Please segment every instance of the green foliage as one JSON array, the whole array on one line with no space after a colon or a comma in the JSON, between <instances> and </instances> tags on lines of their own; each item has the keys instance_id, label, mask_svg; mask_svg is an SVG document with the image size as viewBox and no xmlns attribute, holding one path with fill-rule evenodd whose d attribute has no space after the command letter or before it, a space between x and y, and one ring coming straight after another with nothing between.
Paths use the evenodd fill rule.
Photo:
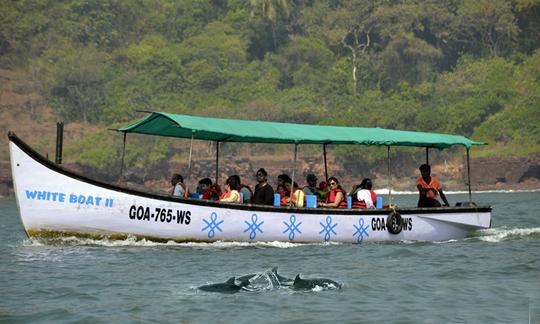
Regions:
<instances>
[{"instance_id":1,"label":"green foliage","mask_svg":"<svg viewBox=\"0 0 540 324\"><path fill-rule=\"evenodd\" d=\"M79 156L77 161L87 168L91 172L96 173L109 180L118 180L120 176L121 164L122 159L123 135L119 133L114 133L108 130L103 130L95 133L73 144L66 147L66 156ZM162 169L162 162L173 155L169 144L164 138L152 138L141 136L134 136L132 135L127 137L125 154L124 159L124 170L128 170L132 174L131 178L137 178L144 181L154 169Z\"/></svg>"},{"instance_id":2,"label":"green foliage","mask_svg":"<svg viewBox=\"0 0 540 324\"><path fill-rule=\"evenodd\" d=\"M420 129L427 131L436 131L463 134L467 136L472 135L475 127L481 123L489 116L501 110L515 95L515 87L513 79L514 67L512 63L501 58L489 60L478 60L464 59L458 66L454 72L445 74L435 83L434 98L431 102L432 106L423 107L417 116L416 121Z\"/></svg>"},{"instance_id":3,"label":"green foliage","mask_svg":"<svg viewBox=\"0 0 540 324\"><path fill-rule=\"evenodd\" d=\"M93 46L78 48L73 48L58 59L52 67L52 83L50 84L49 97L52 103L56 108L59 116L68 121L99 122L103 103L107 94L105 84L107 79L106 72L108 61L108 56L104 53L99 51Z\"/></svg>"},{"instance_id":4,"label":"green foliage","mask_svg":"<svg viewBox=\"0 0 540 324\"><path fill-rule=\"evenodd\" d=\"M102 0L53 1L49 0L3 1L0 7L0 66L18 71L18 91L22 94L38 93L62 120L101 124L102 129L115 122L128 122L140 116L135 110L164 111L212 116L404 129L462 134L495 144L482 149L482 155L539 153L538 119L539 89L540 4L537 0L389 1L384 0L318 1L247 0L212 1L202 0ZM87 165L112 170L118 165L107 165L106 159L119 156L111 149L119 143L109 141L103 153L97 153L90 143L100 141L97 137L81 142L81 158ZM157 152L140 151L141 142L130 148L137 154L164 160L167 143L155 143ZM336 152L346 159L368 153L381 158L375 149L357 151L346 149ZM135 169L158 162L129 157L127 163ZM41 105L31 104L30 112L38 116Z\"/></svg>"}]
</instances>

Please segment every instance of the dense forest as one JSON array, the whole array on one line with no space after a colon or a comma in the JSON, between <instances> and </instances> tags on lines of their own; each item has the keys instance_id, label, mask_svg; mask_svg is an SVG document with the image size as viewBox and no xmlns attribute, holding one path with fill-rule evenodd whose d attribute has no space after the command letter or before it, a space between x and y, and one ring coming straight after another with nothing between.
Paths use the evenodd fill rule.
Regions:
<instances>
[{"instance_id":1,"label":"dense forest","mask_svg":"<svg viewBox=\"0 0 540 324\"><path fill-rule=\"evenodd\" d=\"M526 156L540 153L540 0L534 0L317 0L3 0L0 9L0 67L17 71L19 93L39 93L43 101L27 105L28 113L39 116L41 107L50 106L60 120L96 125L102 130L80 141L69 153L79 155L81 163L105 167L111 156L118 156L121 145L105 145L95 148L96 140L106 143L108 137L102 135L108 129L143 117L138 111L161 111L233 118L388 128L461 134L491 144L477 151L480 156ZM157 140L147 151L131 141L127 163L133 166L157 162L171 157L170 142ZM355 155L355 149L337 151L344 160Z\"/></svg>"}]
</instances>

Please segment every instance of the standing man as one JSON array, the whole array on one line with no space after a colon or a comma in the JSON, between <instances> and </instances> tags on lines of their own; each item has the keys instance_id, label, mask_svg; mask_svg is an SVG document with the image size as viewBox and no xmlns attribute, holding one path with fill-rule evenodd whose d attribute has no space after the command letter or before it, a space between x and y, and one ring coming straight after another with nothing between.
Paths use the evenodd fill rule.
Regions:
<instances>
[{"instance_id":1,"label":"standing man","mask_svg":"<svg viewBox=\"0 0 540 324\"><path fill-rule=\"evenodd\" d=\"M264 168L260 168L256 174L257 185L255 186L255 190L253 196L253 203L263 205L273 205L274 201L274 191L270 184L268 184L267 179L267 173Z\"/></svg>"},{"instance_id":2,"label":"standing man","mask_svg":"<svg viewBox=\"0 0 540 324\"><path fill-rule=\"evenodd\" d=\"M419 196L418 207L441 207L441 205L437 198L439 194L445 205L448 208L449 204L446 197L443 192L441 183L439 181L436 177L431 176L431 170L430 165L426 164L422 164L419 168L422 177L417 180L417 188L419 192Z\"/></svg>"}]
</instances>

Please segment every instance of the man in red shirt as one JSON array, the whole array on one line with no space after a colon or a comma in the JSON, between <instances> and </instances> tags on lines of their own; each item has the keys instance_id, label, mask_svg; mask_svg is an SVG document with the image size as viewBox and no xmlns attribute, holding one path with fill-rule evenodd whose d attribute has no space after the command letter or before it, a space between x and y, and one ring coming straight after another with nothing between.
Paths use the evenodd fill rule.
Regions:
<instances>
[{"instance_id":1,"label":"man in red shirt","mask_svg":"<svg viewBox=\"0 0 540 324\"><path fill-rule=\"evenodd\" d=\"M419 192L419 196L418 207L441 207L441 205L437 198L438 194L443 201L445 206L449 206L447 199L443 192L441 184L437 178L431 176L431 170L430 165L426 164L422 164L419 169L421 173L421 177L417 181L417 188Z\"/></svg>"}]
</instances>

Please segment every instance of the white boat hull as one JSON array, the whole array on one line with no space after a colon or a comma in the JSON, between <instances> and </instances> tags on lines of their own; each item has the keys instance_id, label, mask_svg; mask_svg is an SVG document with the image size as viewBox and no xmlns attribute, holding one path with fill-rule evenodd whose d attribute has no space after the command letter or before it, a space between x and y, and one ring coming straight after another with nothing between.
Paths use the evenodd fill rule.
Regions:
<instances>
[{"instance_id":1,"label":"white boat hull","mask_svg":"<svg viewBox=\"0 0 540 324\"><path fill-rule=\"evenodd\" d=\"M403 220L402 230L397 234L388 232L387 217L393 211L389 209L365 210L339 209L303 209L250 205L242 205L174 198L140 192L88 179L57 166L36 153L14 135L10 135L10 154L14 188L21 219L28 236L66 235L119 238L130 236L155 240L194 241L247 241L322 242L326 241L358 243L373 241L387 241L418 240L427 241L457 239L467 236L471 231L489 228L491 221L491 207L468 208L464 207L428 209L413 208L397 209Z\"/></svg>"}]
</instances>

